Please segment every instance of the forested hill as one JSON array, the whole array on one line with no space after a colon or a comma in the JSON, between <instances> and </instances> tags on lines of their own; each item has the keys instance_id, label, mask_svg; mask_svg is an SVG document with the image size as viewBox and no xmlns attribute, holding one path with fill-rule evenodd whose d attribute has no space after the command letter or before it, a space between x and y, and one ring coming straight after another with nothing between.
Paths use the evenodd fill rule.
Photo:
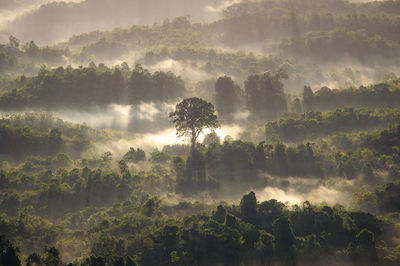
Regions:
<instances>
[{"instance_id":1,"label":"forested hill","mask_svg":"<svg viewBox=\"0 0 400 266\"><path fill-rule=\"evenodd\" d=\"M62 40L75 33L82 33L95 30L108 30L117 27L125 27L133 25L151 25L155 23L161 23L164 19L189 15L197 21L208 21L218 19L221 15L221 11L228 2L217 0L195 1L170 0L164 1L156 0L144 1L116 0L112 2L106 0L62 1L38 0L30 2L36 3L36 7L22 13L16 13L17 16L7 23L4 28L5 32L13 32L17 35L23 37L24 40L37 39L39 43L47 44ZM11 9L19 5L18 1L8 1L10 5L3 5L3 7ZM29 24L29 29L25 26ZM44 30L46 34L41 34Z\"/></svg>"},{"instance_id":2,"label":"forested hill","mask_svg":"<svg viewBox=\"0 0 400 266\"><path fill-rule=\"evenodd\" d=\"M340 51L362 60L367 60L373 54L373 58L380 56L388 59L394 55L398 56L398 43L400 39L398 32L399 23L396 18L399 14L400 10L398 1L384 1L380 2L355 4L340 0L304 1L248 1L231 5L224 10L224 18L212 23L192 24L185 18L164 21L161 25L151 27L134 27L125 30L117 29L112 32L95 32L72 37L68 42L70 46L94 43L104 39L112 43L120 43L128 39L135 42L147 40L163 29L163 34L172 33L171 29L177 30L186 23L185 30L196 33L207 40L207 45L221 43L231 47L257 44L263 46L274 48L273 41L282 42L274 49L281 49L288 53L302 54L323 59L336 59ZM188 41L194 38L187 38Z\"/></svg>"},{"instance_id":3,"label":"forested hill","mask_svg":"<svg viewBox=\"0 0 400 266\"><path fill-rule=\"evenodd\" d=\"M134 265L153 266L181 265L252 266L389 266L400 265L400 0L147 0L0 0L0 266L130 266Z\"/></svg>"}]
</instances>

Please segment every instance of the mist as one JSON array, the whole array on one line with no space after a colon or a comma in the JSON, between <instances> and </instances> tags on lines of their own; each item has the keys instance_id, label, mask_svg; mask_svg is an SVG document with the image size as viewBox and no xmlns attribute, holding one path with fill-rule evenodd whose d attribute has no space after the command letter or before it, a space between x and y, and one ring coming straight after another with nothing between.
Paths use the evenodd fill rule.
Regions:
<instances>
[{"instance_id":1,"label":"mist","mask_svg":"<svg viewBox=\"0 0 400 266\"><path fill-rule=\"evenodd\" d=\"M265 265L288 266L343 265L388 266L397 265L400 260L400 44L399 28L400 1L335 0L0 0L0 265L194 265Z\"/></svg>"},{"instance_id":2,"label":"mist","mask_svg":"<svg viewBox=\"0 0 400 266\"><path fill-rule=\"evenodd\" d=\"M175 104L169 104L143 103L138 105L127 105L113 104L103 107L94 106L78 111L62 109L51 111L50 114L65 121L89 126L95 129L104 130L109 133L109 138L106 143L95 143L95 151L98 155L107 152L112 152L117 158L123 156L129 149L129 147L137 147L143 149L147 152L152 152L155 148L161 150L165 145L182 144L188 144L188 138L178 138L173 124L168 116L169 112L174 110ZM222 140L228 135L234 139L238 139L244 129L238 124L222 124L221 128L214 130ZM18 114L22 115L26 114L43 113L43 110L31 110L28 112L14 112L10 113L4 112L1 113L2 117L9 115ZM203 142L204 136L212 132L207 129L198 137L199 142Z\"/></svg>"},{"instance_id":3,"label":"mist","mask_svg":"<svg viewBox=\"0 0 400 266\"><path fill-rule=\"evenodd\" d=\"M25 42L33 40L40 44L50 44L62 41L73 35L96 30L109 30L118 27L129 27L133 25L151 25L155 23L162 23L166 18L170 18L189 15L194 21L210 21L220 18L223 8L229 5L232 1L220 0L208 0L204 2L192 1L189 3L179 0L159 1L155 0L151 2L120 0L111 4L107 1L103 0L85 0L81 1L33 1L29 7L25 7L17 11L8 12L8 16L2 22L4 30L3 35L7 34L16 36ZM39 33L45 31L45 36Z\"/></svg>"},{"instance_id":4,"label":"mist","mask_svg":"<svg viewBox=\"0 0 400 266\"><path fill-rule=\"evenodd\" d=\"M358 190L358 185L363 182L360 180L345 180L335 177L328 178L323 181L313 178L302 179L297 177L281 178L267 176L267 178L269 185L263 189L255 191L257 194L260 201L268 200L272 198L290 205L299 205L306 201L310 201L314 204L327 204L332 205L339 204L349 208L351 203L351 198L354 192Z\"/></svg>"}]
</instances>

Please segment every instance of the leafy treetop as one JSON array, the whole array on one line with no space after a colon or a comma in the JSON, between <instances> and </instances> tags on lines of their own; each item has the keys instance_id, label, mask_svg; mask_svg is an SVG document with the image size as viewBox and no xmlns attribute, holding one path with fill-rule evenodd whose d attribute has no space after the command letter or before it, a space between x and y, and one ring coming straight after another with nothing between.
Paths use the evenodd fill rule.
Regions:
<instances>
[{"instance_id":1,"label":"leafy treetop","mask_svg":"<svg viewBox=\"0 0 400 266\"><path fill-rule=\"evenodd\" d=\"M177 132L177 136L181 137L186 136L191 137L192 150L194 150L196 141L198 137L202 132L205 128L214 129L219 127L219 122L215 113L215 108L212 104L201 99L196 97L194 97L185 99L177 105L175 111L170 113L169 116L172 120L175 125Z\"/></svg>"}]
</instances>

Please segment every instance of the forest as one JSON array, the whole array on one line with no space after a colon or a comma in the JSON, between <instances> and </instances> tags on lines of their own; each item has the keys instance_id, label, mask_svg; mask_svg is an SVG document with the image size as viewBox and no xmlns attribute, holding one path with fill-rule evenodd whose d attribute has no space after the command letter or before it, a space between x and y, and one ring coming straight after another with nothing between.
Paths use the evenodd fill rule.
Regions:
<instances>
[{"instance_id":1,"label":"forest","mask_svg":"<svg viewBox=\"0 0 400 266\"><path fill-rule=\"evenodd\" d=\"M117 0L1 0L0 5L0 266L163 266L167 265L280 266L389 266L400 265L400 0Z\"/></svg>"}]
</instances>

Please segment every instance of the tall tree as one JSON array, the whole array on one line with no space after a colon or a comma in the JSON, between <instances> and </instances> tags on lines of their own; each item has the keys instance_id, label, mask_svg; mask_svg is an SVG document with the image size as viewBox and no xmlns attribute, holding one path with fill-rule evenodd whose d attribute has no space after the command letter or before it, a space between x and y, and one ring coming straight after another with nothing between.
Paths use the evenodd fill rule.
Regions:
<instances>
[{"instance_id":1,"label":"tall tree","mask_svg":"<svg viewBox=\"0 0 400 266\"><path fill-rule=\"evenodd\" d=\"M186 136L191 138L191 144L192 152L194 152L196 143L198 136L202 133L205 128L214 129L219 127L220 125L215 112L214 106L210 103L196 97L195 97L185 99L177 105L175 111L170 113L169 116L174 124L175 124L177 136L181 137Z\"/></svg>"}]
</instances>

